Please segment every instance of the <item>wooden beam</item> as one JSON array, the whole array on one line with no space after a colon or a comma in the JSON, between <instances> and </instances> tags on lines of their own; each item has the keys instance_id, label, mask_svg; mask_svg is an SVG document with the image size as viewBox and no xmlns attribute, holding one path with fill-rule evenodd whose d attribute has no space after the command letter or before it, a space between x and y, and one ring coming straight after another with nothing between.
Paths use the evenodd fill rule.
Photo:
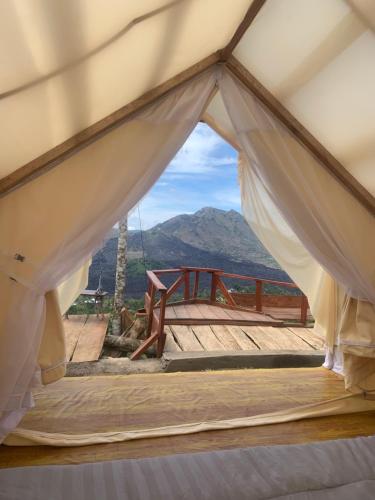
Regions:
<instances>
[{"instance_id":1,"label":"wooden beam","mask_svg":"<svg viewBox=\"0 0 375 500\"><path fill-rule=\"evenodd\" d=\"M194 319L190 318L166 318L163 325L213 325L211 324L220 325L245 326L270 326L279 327L282 322L278 320L274 319L270 316L268 317L259 313L260 319L237 319L205 318L198 318Z\"/></svg>"},{"instance_id":2,"label":"wooden beam","mask_svg":"<svg viewBox=\"0 0 375 500\"><path fill-rule=\"evenodd\" d=\"M146 272L147 278L152 284L153 287L158 291L166 292L167 290L167 288L159 279L153 272L154 271L147 270Z\"/></svg>"},{"instance_id":3,"label":"wooden beam","mask_svg":"<svg viewBox=\"0 0 375 500\"><path fill-rule=\"evenodd\" d=\"M143 342L133 353L130 358L131 360L135 360L139 358L153 343L157 342L159 336L159 332L157 331L156 331Z\"/></svg>"},{"instance_id":4,"label":"wooden beam","mask_svg":"<svg viewBox=\"0 0 375 500\"><path fill-rule=\"evenodd\" d=\"M216 283L218 288L219 288L223 295L227 303L233 306L235 306L237 305L234 300L231 296L227 289L225 285L222 281L219 276L216 275Z\"/></svg>"},{"instance_id":5,"label":"wooden beam","mask_svg":"<svg viewBox=\"0 0 375 500\"><path fill-rule=\"evenodd\" d=\"M165 344L166 336L165 332L164 331L165 319L166 299L166 295L167 294L163 293L161 298L160 307L159 321L158 330L159 335L158 338L156 354L159 359L162 356Z\"/></svg>"},{"instance_id":6,"label":"wooden beam","mask_svg":"<svg viewBox=\"0 0 375 500\"><path fill-rule=\"evenodd\" d=\"M166 300L168 300L170 296L172 296L175 292L181 285L184 281L184 277L182 274L168 289L165 295L166 296ZM155 307L159 307L161 302L161 299L159 299L155 304L154 308Z\"/></svg>"},{"instance_id":7,"label":"wooden beam","mask_svg":"<svg viewBox=\"0 0 375 500\"><path fill-rule=\"evenodd\" d=\"M262 298L263 288L263 284L261 280L256 280L256 294L255 292L256 310L258 312L262 312Z\"/></svg>"},{"instance_id":8,"label":"wooden beam","mask_svg":"<svg viewBox=\"0 0 375 500\"><path fill-rule=\"evenodd\" d=\"M195 274L194 286L193 291L193 298L197 298L198 293L199 289L199 280L200 272L198 271L196 271Z\"/></svg>"},{"instance_id":9,"label":"wooden beam","mask_svg":"<svg viewBox=\"0 0 375 500\"><path fill-rule=\"evenodd\" d=\"M250 5L244 18L238 27L230 41L226 46L221 52L221 61L227 61L242 38L245 33L248 29L263 6L267 0L253 0Z\"/></svg>"},{"instance_id":10,"label":"wooden beam","mask_svg":"<svg viewBox=\"0 0 375 500\"><path fill-rule=\"evenodd\" d=\"M167 81L147 92L137 99L119 109L85 129L38 157L21 167L9 175L0 180L0 197L22 186L42 174L52 169L71 156L125 122L148 105L172 91L203 72L210 67L220 61L220 52L216 52L185 70Z\"/></svg>"},{"instance_id":11,"label":"wooden beam","mask_svg":"<svg viewBox=\"0 0 375 500\"><path fill-rule=\"evenodd\" d=\"M211 303L217 302L216 301L217 282L216 275L216 273L212 272L214 273L211 273L211 288L210 299Z\"/></svg>"},{"instance_id":12,"label":"wooden beam","mask_svg":"<svg viewBox=\"0 0 375 500\"><path fill-rule=\"evenodd\" d=\"M277 119L283 123L292 134L304 147L310 151L313 155L329 173L335 177L374 217L375 215L375 199L345 168L291 113L237 60L232 55L228 60L226 65L233 75L239 79L246 88L262 102L262 103Z\"/></svg>"},{"instance_id":13,"label":"wooden beam","mask_svg":"<svg viewBox=\"0 0 375 500\"><path fill-rule=\"evenodd\" d=\"M190 271L186 270L185 270L183 275L184 279L184 300L189 300L190 298Z\"/></svg>"},{"instance_id":14,"label":"wooden beam","mask_svg":"<svg viewBox=\"0 0 375 500\"><path fill-rule=\"evenodd\" d=\"M304 325L306 325L307 321L307 316L308 308L309 306L307 297L304 295L302 295L301 300L301 309L300 322Z\"/></svg>"}]
</instances>

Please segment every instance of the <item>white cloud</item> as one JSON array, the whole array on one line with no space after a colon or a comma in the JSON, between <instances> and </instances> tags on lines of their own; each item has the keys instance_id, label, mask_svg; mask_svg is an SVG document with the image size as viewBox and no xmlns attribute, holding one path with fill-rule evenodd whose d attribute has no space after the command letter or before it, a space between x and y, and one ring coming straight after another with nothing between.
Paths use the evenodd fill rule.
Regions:
<instances>
[{"instance_id":1,"label":"white cloud","mask_svg":"<svg viewBox=\"0 0 375 500\"><path fill-rule=\"evenodd\" d=\"M213 200L220 203L223 206L227 206L231 208L233 206L237 206L239 209L241 205L241 199L239 189L230 188L232 189L222 189L215 191L212 195Z\"/></svg>"},{"instance_id":2,"label":"white cloud","mask_svg":"<svg viewBox=\"0 0 375 500\"><path fill-rule=\"evenodd\" d=\"M233 208L239 211L240 207L239 189L229 187L228 182L233 186L234 167L237 162L236 153L231 157L228 149L223 148L224 143L222 139L206 125L200 123L195 129L155 186L139 203L142 229L148 229L175 216L182 214L191 214L205 206L213 206L227 210ZM129 224L133 228L140 229L138 206L129 215ZM197 183L195 178L197 174L201 176ZM232 168L224 168L232 165Z\"/></svg>"},{"instance_id":3,"label":"white cloud","mask_svg":"<svg viewBox=\"0 0 375 500\"><path fill-rule=\"evenodd\" d=\"M216 167L228 166L236 164L236 157L226 156L219 155L217 150L223 143L222 139L206 125L199 123L195 129L167 168L166 175L171 179L178 177L182 177L201 174L210 174L214 172Z\"/></svg>"}]
</instances>

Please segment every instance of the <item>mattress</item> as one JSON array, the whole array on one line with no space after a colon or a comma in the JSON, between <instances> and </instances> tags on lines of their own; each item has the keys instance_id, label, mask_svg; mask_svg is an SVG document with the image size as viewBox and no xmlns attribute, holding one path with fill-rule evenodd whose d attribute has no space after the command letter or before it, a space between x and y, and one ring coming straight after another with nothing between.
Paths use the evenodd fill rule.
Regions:
<instances>
[{"instance_id":1,"label":"mattress","mask_svg":"<svg viewBox=\"0 0 375 500\"><path fill-rule=\"evenodd\" d=\"M14 468L0 470L0 500L7 500L121 500L160 500L194 500L198 499L217 500L264 500L268 499L313 500L329 499L352 500L359 498L363 500L375 498L375 437L330 441L301 445L258 447L200 453L174 455L141 459L132 459L80 464Z\"/></svg>"}]
</instances>

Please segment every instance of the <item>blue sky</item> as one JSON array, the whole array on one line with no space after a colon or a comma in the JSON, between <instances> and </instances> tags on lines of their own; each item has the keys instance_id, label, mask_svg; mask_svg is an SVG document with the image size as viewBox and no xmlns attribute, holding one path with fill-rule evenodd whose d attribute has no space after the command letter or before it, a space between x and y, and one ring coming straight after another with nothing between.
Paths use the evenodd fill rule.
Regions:
<instances>
[{"instance_id":1,"label":"blue sky","mask_svg":"<svg viewBox=\"0 0 375 500\"><path fill-rule=\"evenodd\" d=\"M240 194L237 179L237 152L205 124L199 123L158 181L140 203L139 207L141 216L142 228L147 229L174 216L184 213L193 213L203 207L210 206L226 210L232 209L240 211ZM134 229L139 229L139 222L138 209L136 208L129 216L129 228Z\"/></svg>"}]
</instances>

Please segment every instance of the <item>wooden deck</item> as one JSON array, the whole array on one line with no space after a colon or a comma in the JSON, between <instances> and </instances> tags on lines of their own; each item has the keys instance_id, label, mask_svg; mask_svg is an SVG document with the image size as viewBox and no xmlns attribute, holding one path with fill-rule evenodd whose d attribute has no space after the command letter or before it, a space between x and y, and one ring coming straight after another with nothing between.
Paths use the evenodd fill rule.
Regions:
<instances>
[{"instance_id":1,"label":"wooden deck","mask_svg":"<svg viewBox=\"0 0 375 500\"><path fill-rule=\"evenodd\" d=\"M235 339L226 339L226 333L210 334L212 325L231 326L236 327L238 332L243 332L242 327L258 326L271 327L285 326L283 319L279 319L277 315L285 316L285 311L273 310L271 315L264 311L262 301L264 284L270 284L292 288L298 288L294 283L279 282L234 274L230 274L214 268L181 267L174 269L147 271L147 277L148 283L145 295L144 309L139 312L147 315L147 338L131 356L131 360L137 360L151 345L155 344L157 357L161 357L164 349L166 340L165 325L184 326L185 335L190 339L185 341L189 346L189 350L209 349L214 350L224 343L235 346ZM251 307L242 307L236 302L224 283L223 279L234 279L255 282L255 291L254 298L255 310ZM202 272L211 276L211 289L209 298L199 298L199 280ZM299 317L297 321L300 325L307 326L308 300L303 294L297 298L299 305ZM181 288L183 288L183 300L178 302L167 302ZM178 278L167 287L159 278L171 275ZM177 340L170 335L169 344ZM300 338L295 336L297 345L301 343ZM248 337L249 345L256 342ZM191 280L194 275L193 290ZM194 325L193 329L189 330L189 325ZM286 338L281 333L278 338ZM271 302L266 305L279 305ZM221 334L222 341L217 340ZM269 295L266 300L271 300Z\"/></svg>"},{"instance_id":2,"label":"wooden deck","mask_svg":"<svg viewBox=\"0 0 375 500\"><path fill-rule=\"evenodd\" d=\"M207 325L188 325L173 324L164 326L166 335L165 352L179 352L218 351L322 351L324 346L324 339L316 334L311 328L291 327L249 326L211 324Z\"/></svg>"},{"instance_id":3,"label":"wooden deck","mask_svg":"<svg viewBox=\"0 0 375 500\"><path fill-rule=\"evenodd\" d=\"M274 318L267 314L226 305L196 303L174 303L166 305L165 312L164 331L166 335L164 352L231 351L322 351L325 341L310 328L300 327L286 327L282 320ZM158 308L153 311L158 315Z\"/></svg>"},{"instance_id":4,"label":"wooden deck","mask_svg":"<svg viewBox=\"0 0 375 500\"><path fill-rule=\"evenodd\" d=\"M107 314L102 318L95 315L70 315L68 319L64 317L63 322L65 334L66 348L66 361L82 362L85 361L94 361L99 358L107 329L109 318Z\"/></svg>"},{"instance_id":5,"label":"wooden deck","mask_svg":"<svg viewBox=\"0 0 375 500\"><path fill-rule=\"evenodd\" d=\"M262 324L270 326L272 325L277 326L282 324L282 321L271 317L263 313L247 310L245 308L233 307L226 305L214 305L207 303L200 303L196 301L195 303L182 303L184 304L175 303L167 304L165 310L165 324L189 324L189 323L201 325L217 324L226 325L254 325ZM158 316L159 308L153 310Z\"/></svg>"},{"instance_id":6,"label":"wooden deck","mask_svg":"<svg viewBox=\"0 0 375 500\"><path fill-rule=\"evenodd\" d=\"M285 307L267 306L263 306L263 312L269 316L275 319L286 321L300 321L300 309L297 307ZM309 309L307 312L307 319L309 322L313 322L313 317Z\"/></svg>"}]
</instances>

